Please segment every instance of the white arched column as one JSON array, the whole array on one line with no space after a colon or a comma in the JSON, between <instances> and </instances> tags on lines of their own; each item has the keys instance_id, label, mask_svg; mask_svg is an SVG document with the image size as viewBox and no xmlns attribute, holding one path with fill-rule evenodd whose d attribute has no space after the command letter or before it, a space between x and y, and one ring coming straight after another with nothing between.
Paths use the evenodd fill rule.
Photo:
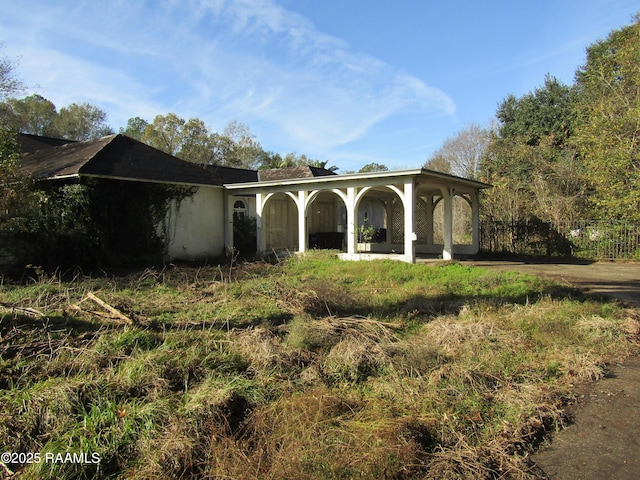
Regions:
<instances>
[{"instance_id":1,"label":"white arched column","mask_svg":"<svg viewBox=\"0 0 640 480\"><path fill-rule=\"evenodd\" d=\"M302 253L306 252L308 239L307 232L307 228L306 201L308 193L306 190L299 190L298 195L297 202L296 202L298 210L298 251Z\"/></svg>"},{"instance_id":2,"label":"white arched column","mask_svg":"<svg viewBox=\"0 0 640 480\"><path fill-rule=\"evenodd\" d=\"M356 187L348 187L347 190L346 204L347 222L347 254L353 257L356 253L356 225L357 221L356 202Z\"/></svg>"},{"instance_id":3,"label":"white arched column","mask_svg":"<svg viewBox=\"0 0 640 480\"><path fill-rule=\"evenodd\" d=\"M470 196L471 200L472 216L472 249L470 253L474 255L480 253L480 192L475 190Z\"/></svg>"},{"instance_id":4,"label":"white arched column","mask_svg":"<svg viewBox=\"0 0 640 480\"><path fill-rule=\"evenodd\" d=\"M415 186L413 179L404 183L404 193L401 198L404 206L404 261L411 263L415 263L416 259L416 242L417 238L415 224L416 201Z\"/></svg>"},{"instance_id":5,"label":"white arched column","mask_svg":"<svg viewBox=\"0 0 640 480\"><path fill-rule=\"evenodd\" d=\"M442 187L441 190L443 197L442 201L443 205L444 229L443 234L443 249L442 256L444 260L453 260L453 205L454 189L450 187Z\"/></svg>"},{"instance_id":6,"label":"white arched column","mask_svg":"<svg viewBox=\"0 0 640 480\"><path fill-rule=\"evenodd\" d=\"M263 228L263 215L264 205L267 196L262 193L256 193L256 232L257 254L261 256L266 253L266 239Z\"/></svg>"}]
</instances>

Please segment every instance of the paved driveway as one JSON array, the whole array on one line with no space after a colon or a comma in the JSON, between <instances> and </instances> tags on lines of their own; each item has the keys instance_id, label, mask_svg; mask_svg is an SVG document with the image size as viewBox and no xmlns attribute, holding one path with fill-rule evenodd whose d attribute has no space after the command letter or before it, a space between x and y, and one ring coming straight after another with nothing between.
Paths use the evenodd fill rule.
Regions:
<instances>
[{"instance_id":1,"label":"paved driveway","mask_svg":"<svg viewBox=\"0 0 640 480\"><path fill-rule=\"evenodd\" d=\"M631 357L622 364L614 365L606 378L596 383L581 387L582 392L575 408L573 423L564 430L554 435L551 445L535 454L532 459L541 470L541 478L556 480L580 480L601 479L634 480L640 478L640 442L637 435L640 430L640 357ZM515 270L524 273L549 277L590 293L618 298L633 308L640 307L640 264L603 262L593 263L532 263L517 261L470 261L469 263L491 269Z\"/></svg>"},{"instance_id":2,"label":"paved driveway","mask_svg":"<svg viewBox=\"0 0 640 480\"><path fill-rule=\"evenodd\" d=\"M546 276L593 294L604 295L617 298L628 304L640 305L640 263L616 263L612 262L580 263L550 263L515 261L470 260L463 262L491 269L515 270L523 273Z\"/></svg>"}]
</instances>

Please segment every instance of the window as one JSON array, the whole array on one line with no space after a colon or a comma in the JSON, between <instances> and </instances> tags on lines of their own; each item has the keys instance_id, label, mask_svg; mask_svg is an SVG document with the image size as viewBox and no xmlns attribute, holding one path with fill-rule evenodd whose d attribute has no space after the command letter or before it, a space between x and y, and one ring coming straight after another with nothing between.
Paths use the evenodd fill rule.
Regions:
<instances>
[{"instance_id":1,"label":"window","mask_svg":"<svg viewBox=\"0 0 640 480\"><path fill-rule=\"evenodd\" d=\"M239 200L238 200L234 203L233 210L234 208L233 214L234 220L244 220L246 211L246 207L243 201Z\"/></svg>"}]
</instances>

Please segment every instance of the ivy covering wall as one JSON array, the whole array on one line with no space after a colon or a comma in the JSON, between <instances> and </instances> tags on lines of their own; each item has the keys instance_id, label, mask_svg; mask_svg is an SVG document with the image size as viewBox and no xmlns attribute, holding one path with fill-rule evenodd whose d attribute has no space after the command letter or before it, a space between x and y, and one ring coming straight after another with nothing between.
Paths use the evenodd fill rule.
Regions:
<instances>
[{"instance_id":1,"label":"ivy covering wall","mask_svg":"<svg viewBox=\"0 0 640 480\"><path fill-rule=\"evenodd\" d=\"M194 193L190 188L139 182L104 179L84 179L80 183L68 184L45 183L37 185L31 193L28 207L4 225L0 235L3 242L4 259L11 258L10 267L14 269L30 265L51 269L78 266L85 268L132 267L162 263L166 250L166 240L157 226L164 218L169 204L173 199L180 200Z\"/></svg>"}]
</instances>

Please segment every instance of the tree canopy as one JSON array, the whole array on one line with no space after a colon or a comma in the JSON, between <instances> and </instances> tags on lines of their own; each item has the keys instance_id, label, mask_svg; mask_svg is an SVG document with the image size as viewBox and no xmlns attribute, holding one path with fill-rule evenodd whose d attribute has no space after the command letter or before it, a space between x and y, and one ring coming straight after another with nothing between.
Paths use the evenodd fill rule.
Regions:
<instances>
[{"instance_id":1,"label":"tree canopy","mask_svg":"<svg viewBox=\"0 0 640 480\"><path fill-rule=\"evenodd\" d=\"M22 83L15 74L15 65L10 59L5 56L0 56L0 99L19 93L23 87ZM3 47L2 43L0 43L0 47Z\"/></svg>"},{"instance_id":2,"label":"tree canopy","mask_svg":"<svg viewBox=\"0 0 640 480\"><path fill-rule=\"evenodd\" d=\"M543 86L519 98L511 94L499 104L496 115L498 122L482 162L481 177L495 186L487 195L486 211L489 215L507 219L516 219L533 216L556 222L581 218L640 220L640 15L636 15L632 24L611 32L606 39L596 41L588 48L585 64L577 69L575 85L564 85L548 74Z\"/></svg>"},{"instance_id":3,"label":"tree canopy","mask_svg":"<svg viewBox=\"0 0 640 480\"><path fill-rule=\"evenodd\" d=\"M184 160L204 165L220 165L244 168L257 168L265 159L265 153L247 126L236 121L229 122L221 134L210 130L203 121L197 118L184 119L173 113L165 115L157 115L151 124L138 117L129 119L126 129L120 131L148 144L153 147L166 152Z\"/></svg>"},{"instance_id":4,"label":"tree canopy","mask_svg":"<svg viewBox=\"0 0 640 480\"><path fill-rule=\"evenodd\" d=\"M113 131L107 122L107 114L99 108L88 103L73 103L58 110L52 102L37 94L33 94L21 99L11 98L0 104L0 111L5 119L18 131L22 133L79 141L94 140L113 133Z\"/></svg>"},{"instance_id":5,"label":"tree canopy","mask_svg":"<svg viewBox=\"0 0 640 480\"><path fill-rule=\"evenodd\" d=\"M20 149L15 127L6 109L0 103L0 229L5 229L9 220L13 217L29 203L29 194L30 180L21 174L18 169L19 153ZM15 76L13 62L3 57L0 61L0 99L8 97L21 89L21 83Z\"/></svg>"},{"instance_id":6,"label":"tree canopy","mask_svg":"<svg viewBox=\"0 0 640 480\"><path fill-rule=\"evenodd\" d=\"M467 178L476 179L478 176L481 162L486 152L490 138L490 131L475 123L471 123L452 137L446 139L443 144L424 165L426 168Z\"/></svg>"},{"instance_id":7,"label":"tree canopy","mask_svg":"<svg viewBox=\"0 0 640 480\"><path fill-rule=\"evenodd\" d=\"M640 13L633 24L611 32L607 38L596 42L588 48L586 64L577 70L576 85L578 94L576 134L573 141L585 166L586 178L593 190L591 201L599 217L640 221Z\"/></svg>"},{"instance_id":8,"label":"tree canopy","mask_svg":"<svg viewBox=\"0 0 640 480\"><path fill-rule=\"evenodd\" d=\"M360 169L358 173L364 173L375 172L388 171L389 169L386 165L377 163L376 162L372 162L365 165Z\"/></svg>"}]
</instances>

